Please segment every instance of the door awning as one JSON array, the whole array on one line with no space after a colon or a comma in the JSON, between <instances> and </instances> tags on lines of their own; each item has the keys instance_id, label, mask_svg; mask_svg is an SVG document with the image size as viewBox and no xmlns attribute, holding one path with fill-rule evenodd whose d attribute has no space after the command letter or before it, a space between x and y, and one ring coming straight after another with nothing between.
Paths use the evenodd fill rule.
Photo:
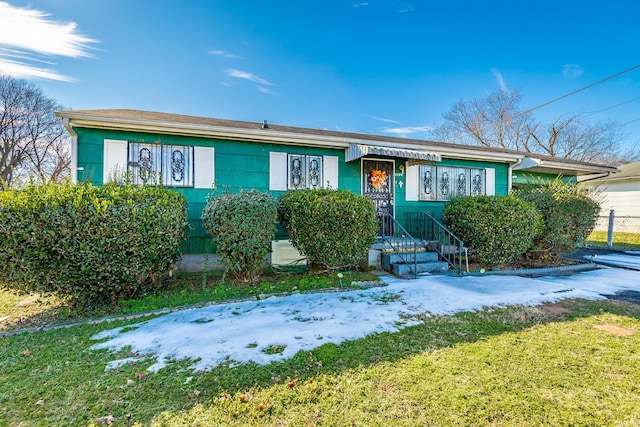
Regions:
<instances>
[{"instance_id":1,"label":"door awning","mask_svg":"<svg viewBox=\"0 0 640 427\"><path fill-rule=\"evenodd\" d=\"M418 162L440 162L441 158L440 154L426 152L417 150L389 147L359 144L350 144L346 154L346 162L350 162L369 155L378 155L408 159L412 159Z\"/></svg>"}]
</instances>

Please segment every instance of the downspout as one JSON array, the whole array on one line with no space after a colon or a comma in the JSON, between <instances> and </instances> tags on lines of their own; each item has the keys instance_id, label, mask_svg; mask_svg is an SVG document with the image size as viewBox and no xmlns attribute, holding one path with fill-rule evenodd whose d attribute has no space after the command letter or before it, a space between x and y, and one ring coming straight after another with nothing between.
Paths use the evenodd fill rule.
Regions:
<instances>
[{"instance_id":1,"label":"downspout","mask_svg":"<svg viewBox=\"0 0 640 427\"><path fill-rule=\"evenodd\" d=\"M508 186L509 192L510 194L513 187L512 177L513 175L513 169L521 164L524 158L525 157L521 157L516 163L512 165L510 163L508 170Z\"/></svg>"},{"instance_id":2,"label":"downspout","mask_svg":"<svg viewBox=\"0 0 640 427\"><path fill-rule=\"evenodd\" d=\"M70 161L71 177L73 183L76 184L77 183L78 161L78 146L77 133L73 129L69 121L69 118L63 118L62 120L64 128L68 131L72 138L71 141L71 157Z\"/></svg>"}]
</instances>

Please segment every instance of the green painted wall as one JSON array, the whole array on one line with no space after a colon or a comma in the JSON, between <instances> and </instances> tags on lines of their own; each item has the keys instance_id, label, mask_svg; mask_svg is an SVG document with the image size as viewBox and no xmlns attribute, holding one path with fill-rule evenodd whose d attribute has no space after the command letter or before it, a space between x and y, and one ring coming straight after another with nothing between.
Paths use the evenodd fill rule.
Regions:
<instances>
[{"instance_id":1,"label":"green painted wall","mask_svg":"<svg viewBox=\"0 0 640 427\"><path fill-rule=\"evenodd\" d=\"M201 219L201 213L206 203L207 197L225 192L237 192L243 189L254 189L265 192L269 191L269 152L274 151L300 154L337 156L339 160L339 188L349 190L356 194L362 194L361 161L344 162L344 150L285 145L255 143L192 137L94 129L76 128L78 139L78 167L83 169L78 172L78 179L102 185L103 167L104 139L125 140L135 142L158 143L177 145L207 146L215 148L215 179L216 189L177 188L188 200L188 217L191 228L182 249L184 253L209 253L214 250L211 240L204 229ZM405 212L430 211L440 219L445 202L405 201L406 181L406 170L402 176L399 167L405 165L404 159L387 158L395 161L395 215L402 223ZM444 159L439 165L480 168L495 168L496 194L503 195L508 194L508 164ZM284 231L278 226L277 238L286 238ZM282 192L271 192L276 197ZM386 157L375 157L382 160Z\"/></svg>"}]
</instances>

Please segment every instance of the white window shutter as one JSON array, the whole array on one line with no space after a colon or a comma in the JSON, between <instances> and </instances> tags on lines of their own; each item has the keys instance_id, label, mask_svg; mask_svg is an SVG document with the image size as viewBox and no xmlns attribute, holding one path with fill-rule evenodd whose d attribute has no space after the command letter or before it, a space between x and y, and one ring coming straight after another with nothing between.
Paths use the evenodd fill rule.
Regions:
<instances>
[{"instance_id":1,"label":"white window shutter","mask_svg":"<svg viewBox=\"0 0 640 427\"><path fill-rule=\"evenodd\" d=\"M214 187L215 182L215 149L212 147L196 147L194 149L194 188L209 189Z\"/></svg>"},{"instance_id":2,"label":"white window shutter","mask_svg":"<svg viewBox=\"0 0 640 427\"><path fill-rule=\"evenodd\" d=\"M486 195L490 195L491 196L495 195L495 169L493 168L488 168L484 170L486 171Z\"/></svg>"},{"instance_id":3,"label":"white window shutter","mask_svg":"<svg viewBox=\"0 0 640 427\"><path fill-rule=\"evenodd\" d=\"M279 152L270 152L269 167L269 190L276 191L287 191L287 154Z\"/></svg>"},{"instance_id":4,"label":"white window shutter","mask_svg":"<svg viewBox=\"0 0 640 427\"><path fill-rule=\"evenodd\" d=\"M414 165L412 166L406 166L405 170L406 175L405 180L405 197L406 201L419 201L419 165Z\"/></svg>"},{"instance_id":5,"label":"white window shutter","mask_svg":"<svg viewBox=\"0 0 640 427\"><path fill-rule=\"evenodd\" d=\"M324 179L323 188L326 184L330 189L338 189L338 176L339 160L337 156L324 156L323 165L323 169Z\"/></svg>"},{"instance_id":6,"label":"white window shutter","mask_svg":"<svg viewBox=\"0 0 640 427\"><path fill-rule=\"evenodd\" d=\"M103 184L114 180L112 179L122 179L127 171L128 141L118 140L114 140L104 139L103 166Z\"/></svg>"}]
</instances>

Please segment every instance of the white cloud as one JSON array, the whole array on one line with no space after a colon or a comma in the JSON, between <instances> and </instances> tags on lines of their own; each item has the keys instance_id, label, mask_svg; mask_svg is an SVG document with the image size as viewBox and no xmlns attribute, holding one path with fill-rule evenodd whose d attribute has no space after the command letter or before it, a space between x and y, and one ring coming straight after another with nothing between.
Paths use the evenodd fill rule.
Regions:
<instances>
[{"instance_id":1,"label":"white cloud","mask_svg":"<svg viewBox=\"0 0 640 427\"><path fill-rule=\"evenodd\" d=\"M75 81L71 77L60 74L53 70L49 69L33 67L19 62L3 59L0 53L0 74L26 79L33 78L38 78L61 81L70 82Z\"/></svg>"},{"instance_id":2,"label":"white cloud","mask_svg":"<svg viewBox=\"0 0 640 427\"><path fill-rule=\"evenodd\" d=\"M508 86L507 86L501 73L498 69L494 68L492 68L492 73L496 79L499 85L501 90L504 92L508 92Z\"/></svg>"},{"instance_id":3,"label":"white cloud","mask_svg":"<svg viewBox=\"0 0 640 427\"><path fill-rule=\"evenodd\" d=\"M235 78L247 80L264 86L272 86L275 84L271 82L254 74L247 72L239 70L233 69L228 69L224 72L228 75Z\"/></svg>"},{"instance_id":4,"label":"white cloud","mask_svg":"<svg viewBox=\"0 0 640 427\"><path fill-rule=\"evenodd\" d=\"M5 2L0 1L0 73L26 78L32 77L66 81L72 81L70 77L64 76L52 70L39 67L32 63L44 62L36 57L39 55L48 56L61 56L74 58L81 57L91 57L89 45L97 40L79 34L77 30L77 24L73 22L64 23L51 20L48 14L39 10L15 7Z\"/></svg>"},{"instance_id":5,"label":"white cloud","mask_svg":"<svg viewBox=\"0 0 640 427\"><path fill-rule=\"evenodd\" d=\"M359 3L353 4L353 7L358 8L356 7L361 7L368 6L368 3L366 2L361 2L363 3Z\"/></svg>"},{"instance_id":6,"label":"white cloud","mask_svg":"<svg viewBox=\"0 0 640 427\"><path fill-rule=\"evenodd\" d=\"M583 70L581 66L577 64L565 64L562 72L563 78L568 79L575 79L579 77L583 74Z\"/></svg>"},{"instance_id":7,"label":"white cloud","mask_svg":"<svg viewBox=\"0 0 640 427\"><path fill-rule=\"evenodd\" d=\"M273 91L268 88L262 86L258 86L257 89L261 92L263 93L272 95L275 94Z\"/></svg>"},{"instance_id":8,"label":"white cloud","mask_svg":"<svg viewBox=\"0 0 640 427\"><path fill-rule=\"evenodd\" d=\"M411 3L402 3L398 4L393 4L393 7L395 7L397 13L405 13L412 12L415 10L413 4Z\"/></svg>"},{"instance_id":9,"label":"white cloud","mask_svg":"<svg viewBox=\"0 0 640 427\"><path fill-rule=\"evenodd\" d=\"M427 132L431 131L434 127L426 126L404 126L406 127L386 128L381 129L382 132L399 136L404 136L409 135L414 133Z\"/></svg>"},{"instance_id":10,"label":"white cloud","mask_svg":"<svg viewBox=\"0 0 640 427\"><path fill-rule=\"evenodd\" d=\"M213 55L231 59L244 59L243 57L234 53L228 52L223 50L211 49L213 50L209 50L209 53Z\"/></svg>"},{"instance_id":11,"label":"white cloud","mask_svg":"<svg viewBox=\"0 0 640 427\"><path fill-rule=\"evenodd\" d=\"M395 120L378 117L374 116L373 118L376 120L381 121L386 123L390 123L399 125L403 125L403 123Z\"/></svg>"}]
</instances>

